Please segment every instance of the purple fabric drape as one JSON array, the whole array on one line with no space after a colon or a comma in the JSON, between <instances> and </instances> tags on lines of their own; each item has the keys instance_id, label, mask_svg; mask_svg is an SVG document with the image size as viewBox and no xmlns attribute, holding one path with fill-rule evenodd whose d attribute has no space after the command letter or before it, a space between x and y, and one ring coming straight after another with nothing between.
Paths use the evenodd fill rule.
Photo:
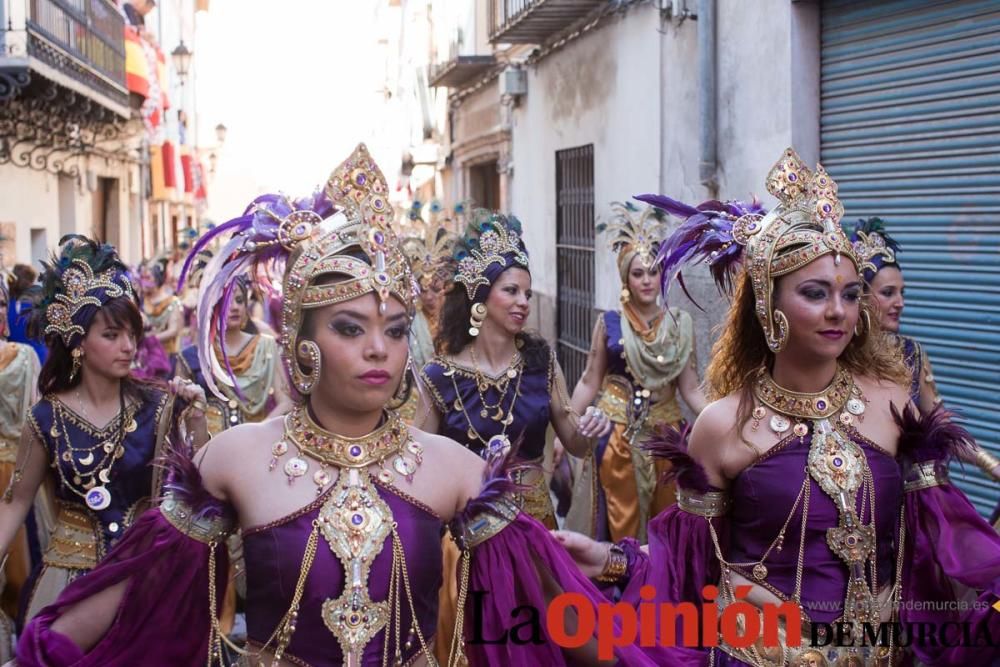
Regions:
<instances>
[{"instance_id":1,"label":"purple fabric drape","mask_svg":"<svg viewBox=\"0 0 1000 667\"><path fill-rule=\"evenodd\" d=\"M565 551L549 534L542 524L521 512L511 524L473 550L464 630L466 654L472 667L500 665L565 665L588 664L588 660L580 655L565 652L548 633L546 610L554 592L580 594L581 606L596 610L598 603L609 604L590 580L584 577ZM674 664L669 650L639 648L633 639L627 646L614 648L617 665L648 666ZM516 643L511 637L516 633L520 640L529 639L529 629L514 627L528 620L529 612L517 609L526 605L537 609L541 630L540 643ZM511 631L505 642L487 644L476 640L497 640L504 636L505 631ZM615 632L620 634L621 626L615 623ZM542 574L541 578L534 576L536 570ZM601 629L598 622L594 635Z\"/></svg>"},{"instance_id":2,"label":"purple fabric drape","mask_svg":"<svg viewBox=\"0 0 1000 667\"><path fill-rule=\"evenodd\" d=\"M971 644L979 637L979 646L941 646L931 642L913 642L913 652L926 665L994 665L1000 663L1000 612L990 607L1000 599L1000 535L978 515L964 494L949 484L908 492L905 497L906 552L907 562L903 571L903 606L899 615L903 624L927 622L935 624L934 635L939 637L943 623L969 624ZM952 626L945 638L948 643L965 643L960 626ZM991 637L996 646L983 646L984 636Z\"/></svg>"},{"instance_id":3,"label":"purple fabric drape","mask_svg":"<svg viewBox=\"0 0 1000 667\"><path fill-rule=\"evenodd\" d=\"M97 568L68 587L56 603L46 608L31 621L18 641L17 662L19 667L128 667L139 665L150 667L204 664L208 651L210 616L207 602L209 581L209 546L183 534L168 522L157 508L145 513ZM63 612L107 589L124 581L128 582L109 629L101 640L85 654L67 637L52 630L52 624ZM216 596L221 601L225 587L228 556L224 547L217 550L216 575Z\"/></svg>"}]
</instances>

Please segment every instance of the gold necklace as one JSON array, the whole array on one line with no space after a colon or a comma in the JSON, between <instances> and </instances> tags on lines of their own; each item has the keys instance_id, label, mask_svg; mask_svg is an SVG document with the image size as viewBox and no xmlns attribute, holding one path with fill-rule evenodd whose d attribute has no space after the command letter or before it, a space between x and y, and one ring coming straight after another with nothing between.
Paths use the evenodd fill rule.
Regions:
<instances>
[{"instance_id":1,"label":"gold necklace","mask_svg":"<svg viewBox=\"0 0 1000 667\"><path fill-rule=\"evenodd\" d=\"M474 371L476 384L482 407L479 414L484 419L488 417L498 422L504 419L503 411L501 407L509 387L509 381L519 376L522 369L523 363L516 348L513 354L507 369L501 378L496 382L480 371L474 344L469 348ZM500 396L497 403L492 406L488 404L485 394L491 384L495 386ZM491 414L491 410L496 412Z\"/></svg>"},{"instance_id":2,"label":"gold necklace","mask_svg":"<svg viewBox=\"0 0 1000 667\"><path fill-rule=\"evenodd\" d=\"M286 416L284 436L272 449L273 456L269 468L273 470L291 442L299 452L285 463L284 471L290 483L307 472L308 466L305 456L340 469L333 487L322 506L309 538L301 574L292 606L268 643L277 639L275 655L278 660L291 641L308 570L311 566L318 534L322 536L344 569L346 579L342 593L338 598L324 600L321 613L324 623L339 643L345 664L358 664L365 647L385 628L385 637L400 630L399 610L403 593L397 584L401 578L412 609L413 603L402 544L391 509L378 493L373 480L392 482L392 474L382 466L392 457L395 470L410 481L422 459L422 447L410 437L408 428L396 412L386 411L382 424L370 434L355 439L326 431L311 418L305 405L299 405ZM372 564L391 537L393 580L388 600L371 600L368 581ZM313 476L320 489L331 480L324 467ZM418 628L422 650L429 655L426 643ZM370 467L379 464L380 472L374 473ZM413 460L403 455L404 450L413 455Z\"/></svg>"},{"instance_id":3,"label":"gold necklace","mask_svg":"<svg viewBox=\"0 0 1000 667\"><path fill-rule=\"evenodd\" d=\"M394 411L385 411L381 425L368 435L355 438L331 433L314 422L305 405L299 405L285 417L284 437L272 446L272 455L268 470L274 470L280 458L288 452L290 444L296 447L298 454L284 463L283 470L290 484L309 471L308 457L319 462L321 468L312 475L319 495L331 479L326 466L341 468L364 468L377 463L380 467L377 478L387 485L393 481L393 474L383 466L390 460L393 468L410 482L422 460L423 446L411 439L407 425ZM404 451L413 457L404 456Z\"/></svg>"},{"instance_id":4,"label":"gold necklace","mask_svg":"<svg viewBox=\"0 0 1000 667\"><path fill-rule=\"evenodd\" d=\"M501 432L488 438L484 438L476 427L463 402L455 376L455 370L454 366L443 374L451 378L456 397L452 406L464 415L468 426L466 434L470 440L478 440L484 445L483 456L488 457L509 451L512 446L506 433L508 426L513 423L514 410L520 393L520 389L523 373L518 373L513 395L511 399L507 416L498 421L502 424ZM497 405L500 406L507 394L506 390Z\"/></svg>"}]
</instances>

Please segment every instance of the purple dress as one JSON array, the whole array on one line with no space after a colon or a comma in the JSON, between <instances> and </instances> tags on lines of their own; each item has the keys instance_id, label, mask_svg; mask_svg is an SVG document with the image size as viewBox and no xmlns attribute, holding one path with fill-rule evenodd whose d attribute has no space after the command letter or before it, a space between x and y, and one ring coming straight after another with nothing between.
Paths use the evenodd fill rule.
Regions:
<instances>
[{"instance_id":1,"label":"purple dress","mask_svg":"<svg viewBox=\"0 0 1000 667\"><path fill-rule=\"evenodd\" d=\"M546 431L549 425L554 363L552 351L548 349L548 362L544 365L523 369L519 378L509 379L508 391L502 392L492 383L480 397L476 382L476 375L464 367L438 357L425 365L421 372L422 379L442 419L437 433L464 445L481 456L490 437L505 433L512 443L520 441L518 457L525 460L539 460L544 453ZM509 413L513 402L513 422L505 428L503 423L482 415L484 396L489 407L498 406L505 415ZM464 409L456 409L456 399L460 399ZM469 432L471 426L479 437Z\"/></svg>"},{"instance_id":2,"label":"purple dress","mask_svg":"<svg viewBox=\"0 0 1000 667\"><path fill-rule=\"evenodd\" d=\"M965 496L947 481L946 459L972 437L950 422L941 408L919 418L910 408L897 418L903 430L896 459L850 428L849 437L865 452L875 491L875 559L879 591L895 582L901 512L903 529L900 624L928 622L940 629L945 622L967 623L974 637L978 631L1000 639L1000 615L988 607L1000 596L1000 536L978 515ZM794 506L803 477L811 436L786 438L732 481L728 513L717 506L706 512L698 508L723 496L708 484L699 465L685 454L682 435L672 431L655 445L658 454L673 461L680 490L679 504L666 510L649 524L649 556L638 553L623 599L638 604L640 588L648 583L655 587L657 602L702 604L702 586L718 584L722 573L709 525L714 525L724 558L730 563L756 563L767 550ZM810 507L806 526L801 595L802 616L818 625L841 618L848 579L847 565L828 546L826 530L837 525L839 513L831 498L810 478ZM782 600L789 600L795 588L802 512L801 507L791 514L782 548L768 554L763 585ZM943 646L935 642L915 642L907 651L927 665L990 665L1000 658L1000 646ZM749 665L720 647L712 650L715 665ZM709 664L709 650L686 654L676 664ZM830 646L816 646L819 657L840 665ZM755 582L751 567L730 567ZM869 522L869 508L855 506L863 522ZM801 650L809 650L811 639L804 637ZM817 660L818 655L807 655L799 660ZM938 603L935 609L924 609L928 602ZM869 568L865 568L866 582L871 585Z\"/></svg>"},{"instance_id":3,"label":"purple dress","mask_svg":"<svg viewBox=\"0 0 1000 667\"><path fill-rule=\"evenodd\" d=\"M17 645L19 667L149 667L205 664L210 648L210 589L218 600L224 591L227 560L225 537L234 525L235 512L203 488L197 468L187 456L173 456L169 494L158 509L147 511L95 571L70 585L56 603L44 609L26 628ZM549 635L543 617L554 590L577 594L580 603L594 607L604 599L542 525L516 508L511 479L519 464L497 459L488 463L481 491L448 525L460 545L470 552L468 590L485 593L469 600L465 609L464 650L471 666L576 664ZM248 577L247 619L250 642L268 638L287 609L300 572L306 540L323 499L271 524L247 531L243 538ZM378 494L391 507L405 554L419 628L429 643L437 617L437 593L441 582L440 519L417 501L379 485ZM343 569L321 537L298 612L297 628L285 654L293 663L323 667L342 664L338 641L317 615L323 600L343 589ZM114 618L102 638L85 652L51 626L65 610L124 581L128 582L116 608L102 610ZM524 605L536 608L543 618L538 642L501 641L494 643L473 642L477 632L486 640L501 637L525 615L517 611ZM372 564L368 590L374 601L385 595L389 586L392 540L389 536ZM619 665L647 667L663 664L661 657L630 644L613 649ZM364 648L363 665L381 664L385 639L381 632ZM403 634L403 662L420 652L420 644ZM400 628L414 625L403 603Z\"/></svg>"},{"instance_id":4,"label":"purple dress","mask_svg":"<svg viewBox=\"0 0 1000 667\"><path fill-rule=\"evenodd\" d=\"M291 604L306 543L330 491L292 515L262 526L243 531L243 549L247 578L246 612L248 641L259 647L267 641ZM438 592L441 585L441 535L445 524L431 509L394 488L377 485L379 495L388 505L398 526L414 598L413 604L422 635L431 646L435 630ZM337 667L345 662L340 648L324 624L321 609L325 600L338 598L344 589L343 568L333 552L321 544L308 576L300 607L298 627L284 655L287 659L317 667ZM388 599L393 551L388 543L374 559L370 577L369 593L374 600ZM404 664L421 650L408 604L402 604L401 627L409 629L400 648ZM360 664L375 666L381 664L386 639L384 629L365 648ZM395 637L389 637L389 656L395 655Z\"/></svg>"}]
</instances>

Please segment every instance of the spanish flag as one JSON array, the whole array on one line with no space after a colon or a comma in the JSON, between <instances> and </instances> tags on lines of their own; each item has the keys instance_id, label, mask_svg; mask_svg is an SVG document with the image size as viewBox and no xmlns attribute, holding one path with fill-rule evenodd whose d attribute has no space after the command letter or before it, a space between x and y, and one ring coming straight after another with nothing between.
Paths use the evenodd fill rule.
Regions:
<instances>
[{"instance_id":1,"label":"spanish flag","mask_svg":"<svg viewBox=\"0 0 1000 667\"><path fill-rule=\"evenodd\" d=\"M150 84L149 80L150 76L148 60L144 51L142 40L135 28L127 24L124 29L126 58L126 82L128 91L148 98Z\"/></svg>"}]
</instances>

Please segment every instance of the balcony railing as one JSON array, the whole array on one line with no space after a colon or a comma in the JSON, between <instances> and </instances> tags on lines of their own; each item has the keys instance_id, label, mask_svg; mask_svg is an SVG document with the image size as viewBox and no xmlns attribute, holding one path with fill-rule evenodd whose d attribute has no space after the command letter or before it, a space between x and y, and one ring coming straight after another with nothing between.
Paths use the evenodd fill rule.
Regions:
<instances>
[{"instance_id":1,"label":"balcony railing","mask_svg":"<svg viewBox=\"0 0 1000 667\"><path fill-rule=\"evenodd\" d=\"M585 17L600 6L607 4L609 0L489 0L490 42L522 43L539 44L576 21Z\"/></svg>"},{"instance_id":2,"label":"balcony railing","mask_svg":"<svg viewBox=\"0 0 1000 667\"><path fill-rule=\"evenodd\" d=\"M97 93L94 98L121 113L127 113L128 99L125 62L124 19L111 0L27 0L22 8L14 4L7 5L14 10L8 18L9 24L4 26L3 40L5 47L2 56L8 59L0 65L9 71L14 66L36 71L30 73L31 79L46 78L60 85L68 85L63 76L82 84L88 93Z\"/></svg>"}]
</instances>

